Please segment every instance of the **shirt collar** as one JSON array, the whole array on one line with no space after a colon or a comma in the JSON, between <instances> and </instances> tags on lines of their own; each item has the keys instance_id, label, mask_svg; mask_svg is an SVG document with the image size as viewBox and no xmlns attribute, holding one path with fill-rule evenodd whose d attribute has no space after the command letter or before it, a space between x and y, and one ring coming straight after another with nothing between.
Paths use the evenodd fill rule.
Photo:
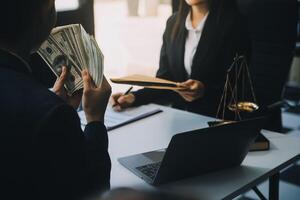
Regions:
<instances>
[{"instance_id":1,"label":"shirt collar","mask_svg":"<svg viewBox=\"0 0 300 200\"><path fill-rule=\"evenodd\" d=\"M193 31L202 32L202 31L204 27L205 22L209 13L207 13L204 17L198 24L196 28L195 29L192 25L191 18L191 12L188 13L190 14L188 14L186 19L185 26L188 31Z\"/></svg>"},{"instance_id":2,"label":"shirt collar","mask_svg":"<svg viewBox=\"0 0 300 200\"><path fill-rule=\"evenodd\" d=\"M0 64L4 65L13 69L17 71L21 71L25 73L32 73L32 70L27 61L26 61L22 58L16 54L10 51L6 50L0 48Z\"/></svg>"}]
</instances>

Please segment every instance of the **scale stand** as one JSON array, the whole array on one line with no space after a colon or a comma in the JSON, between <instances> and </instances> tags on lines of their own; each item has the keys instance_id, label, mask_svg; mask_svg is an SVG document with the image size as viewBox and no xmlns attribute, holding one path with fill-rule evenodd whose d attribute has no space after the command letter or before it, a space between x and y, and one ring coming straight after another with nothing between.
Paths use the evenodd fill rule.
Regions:
<instances>
[{"instance_id":1,"label":"scale stand","mask_svg":"<svg viewBox=\"0 0 300 200\"><path fill-rule=\"evenodd\" d=\"M246 57L237 55L234 59L233 63L231 65L227 71L226 79L224 88L222 96L217 111L216 118L221 120L208 122L209 126L215 126L230 123L234 121L238 121L242 120L242 113L251 113L260 109L256 102L256 97L254 92L253 85L247 63ZM234 119L226 120L226 115L225 117L226 109L234 113ZM250 95L248 94L250 88Z\"/></svg>"}]
</instances>

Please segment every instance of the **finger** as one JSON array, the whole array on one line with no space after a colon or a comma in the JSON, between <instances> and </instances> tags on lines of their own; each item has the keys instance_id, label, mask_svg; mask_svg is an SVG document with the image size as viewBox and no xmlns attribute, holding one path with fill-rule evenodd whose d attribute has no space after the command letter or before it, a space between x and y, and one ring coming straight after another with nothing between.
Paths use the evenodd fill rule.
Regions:
<instances>
[{"instance_id":1,"label":"finger","mask_svg":"<svg viewBox=\"0 0 300 200\"><path fill-rule=\"evenodd\" d=\"M121 105L126 103L127 101L127 97L125 96L120 96L117 101L119 105L120 104Z\"/></svg>"},{"instance_id":2,"label":"finger","mask_svg":"<svg viewBox=\"0 0 300 200\"><path fill-rule=\"evenodd\" d=\"M117 102L120 96L122 96L122 93L115 93L117 94L113 94L110 99L110 102L113 107L117 105L118 103Z\"/></svg>"},{"instance_id":3,"label":"finger","mask_svg":"<svg viewBox=\"0 0 300 200\"><path fill-rule=\"evenodd\" d=\"M178 87L181 87L176 90L180 91L190 91L191 90L190 87L192 86L185 84Z\"/></svg>"},{"instance_id":4,"label":"finger","mask_svg":"<svg viewBox=\"0 0 300 200\"><path fill-rule=\"evenodd\" d=\"M120 105L116 105L118 106L113 107L114 111L118 112L122 111L122 107Z\"/></svg>"},{"instance_id":5,"label":"finger","mask_svg":"<svg viewBox=\"0 0 300 200\"><path fill-rule=\"evenodd\" d=\"M66 77L66 76L68 72L67 67L66 66L62 66L62 72L60 77Z\"/></svg>"},{"instance_id":6,"label":"finger","mask_svg":"<svg viewBox=\"0 0 300 200\"><path fill-rule=\"evenodd\" d=\"M186 94L187 93L181 95L181 96L188 101L191 102L197 99L201 98L202 94L201 96L201 93L198 93Z\"/></svg>"},{"instance_id":7,"label":"finger","mask_svg":"<svg viewBox=\"0 0 300 200\"><path fill-rule=\"evenodd\" d=\"M76 91L72 94L72 97L77 98L81 98L83 93L83 90L81 89Z\"/></svg>"},{"instance_id":8,"label":"finger","mask_svg":"<svg viewBox=\"0 0 300 200\"><path fill-rule=\"evenodd\" d=\"M184 95L182 96L186 101L191 102L195 99L188 95Z\"/></svg>"},{"instance_id":9,"label":"finger","mask_svg":"<svg viewBox=\"0 0 300 200\"><path fill-rule=\"evenodd\" d=\"M199 90L205 86L201 83L203 82L197 81L196 80L192 86L191 85L191 90Z\"/></svg>"},{"instance_id":10,"label":"finger","mask_svg":"<svg viewBox=\"0 0 300 200\"><path fill-rule=\"evenodd\" d=\"M109 101L111 106L112 107L116 107L118 105L116 101L111 97Z\"/></svg>"},{"instance_id":11,"label":"finger","mask_svg":"<svg viewBox=\"0 0 300 200\"><path fill-rule=\"evenodd\" d=\"M97 88L98 89L102 90L101 89L103 88L110 87L110 85L105 76L104 75L101 83Z\"/></svg>"},{"instance_id":12,"label":"finger","mask_svg":"<svg viewBox=\"0 0 300 200\"><path fill-rule=\"evenodd\" d=\"M118 105L117 100L119 98L113 97L111 95L110 99L110 103L112 107L116 107L114 106Z\"/></svg>"},{"instance_id":13,"label":"finger","mask_svg":"<svg viewBox=\"0 0 300 200\"><path fill-rule=\"evenodd\" d=\"M177 85L180 87L174 91L181 92L185 92L190 91L190 86L185 84L184 84Z\"/></svg>"},{"instance_id":14,"label":"finger","mask_svg":"<svg viewBox=\"0 0 300 200\"><path fill-rule=\"evenodd\" d=\"M198 91L200 88L198 84L195 84L191 86L190 89L192 91Z\"/></svg>"},{"instance_id":15,"label":"finger","mask_svg":"<svg viewBox=\"0 0 300 200\"><path fill-rule=\"evenodd\" d=\"M62 72L60 76L61 77L58 77L54 85L54 88L58 89L58 90L62 88L63 88L64 85L67 79L67 69L64 65L62 68Z\"/></svg>"},{"instance_id":16,"label":"finger","mask_svg":"<svg viewBox=\"0 0 300 200\"><path fill-rule=\"evenodd\" d=\"M187 96L182 96L182 98L186 101L190 102L190 98Z\"/></svg>"},{"instance_id":17,"label":"finger","mask_svg":"<svg viewBox=\"0 0 300 200\"><path fill-rule=\"evenodd\" d=\"M179 94L183 95L188 96L196 96L196 93L194 92L182 92Z\"/></svg>"},{"instance_id":18,"label":"finger","mask_svg":"<svg viewBox=\"0 0 300 200\"><path fill-rule=\"evenodd\" d=\"M184 97L193 98L195 96L197 96L193 93L181 93L180 95Z\"/></svg>"},{"instance_id":19,"label":"finger","mask_svg":"<svg viewBox=\"0 0 300 200\"><path fill-rule=\"evenodd\" d=\"M178 84L182 86L184 87L188 87L191 86L194 82L194 80L190 79L184 82Z\"/></svg>"},{"instance_id":20,"label":"finger","mask_svg":"<svg viewBox=\"0 0 300 200\"><path fill-rule=\"evenodd\" d=\"M198 92L193 92L185 93L186 96L189 96L193 98L197 98L202 96L202 92L198 91L200 92L196 91Z\"/></svg>"},{"instance_id":21,"label":"finger","mask_svg":"<svg viewBox=\"0 0 300 200\"><path fill-rule=\"evenodd\" d=\"M66 81L68 72L66 67L64 65L62 68L62 72L59 78L60 83L61 82L65 82Z\"/></svg>"},{"instance_id":22,"label":"finger","mask_svg":"<svg viewBox=\"0 0 300 200\"><path fill-rule=\"evenodd\" d=\"M116 93L111 96L115 99L116 99L123 95L123 93Z\"/></svg>"},{"instance_id":23,"label":"finger","mask_svg":"<svg viewBox=\"0 0 300 200\"><path fill-rule=\"evenodd\" d=\"M179 87L186 88L187 86L188 85L184 82L180 83L177 83L178 88Z\"/></svg>"},{"instance_id":24,"label":"finger","mask_svg":"<svg viewBox=\"0 0 300 200\"><path fill-rule=\"evenodd\" d=\"M188 80L184 83L188 85L194 84L195 80L191 79Z\"/></svg>"},{"instance_id":25,"label":"finger","mask_svg":"<svg viewBox=\"0 0 300 200\"><path fill-rule=\"evenodd\" d=\"M87 70L85 69L83 70L82 71L82 76L83 80L84 90L89 89L91 89L93 86L92 80Z\"/></svg>"}]
</instances>

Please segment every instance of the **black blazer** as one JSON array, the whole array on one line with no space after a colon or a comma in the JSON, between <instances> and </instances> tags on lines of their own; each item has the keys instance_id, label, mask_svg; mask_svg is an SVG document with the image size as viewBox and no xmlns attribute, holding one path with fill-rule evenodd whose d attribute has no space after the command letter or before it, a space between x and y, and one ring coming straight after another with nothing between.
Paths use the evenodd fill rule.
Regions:
<instances>
[{"instance_id":1,"label":"black blazer","mask_svg":"<svg viewBox=\"0 0 300 200\"><path fill-rule=\"evenodd\" d=\"M108 152L108 138L105 126L99 122L94 122L87 125L84 132L82 131L79 118L75 110L46 88L34 80L25 64L15 56L0 50L0 109L1 113L0 118L0 156L1 160L0 171L0 180L1 186L0 199L77 199L91 192L96 192L110 188L110 174L111 164Z\"/></svg>"},{"instance_id":2,"label":"black blazer","mask_svg":"<svg viewBox=\"0 0 300 200\"><path fill-rule=\"evenodd\" d=\"M205 93L204 97L191 103L184 101L179 95L174 92L145 89L140 90L134 93L136 97L135 105L139 105L162 100L172 103L173 107L210 116L216 116L218 106L222 93L226 76L226 72L236 54L243 55L248 55L249 49L249 42L246 36L246 30L245 26L242 22L242 17L235 7L229 8L229 7L219 12L210 12L204 27L192 65L192 72L190 78L198 80L204 83L205 87ZM159 69L157 73L157 77L163 78L178 82L186 81L188 78L184 65L184 60L185 44L187 35L187 31L185 27L185 20L181 21L179 33L173 41L170 36L176 20L177 12L168 19L163 39L163 44L161 49Z\"/></svg>"}]
</instances>

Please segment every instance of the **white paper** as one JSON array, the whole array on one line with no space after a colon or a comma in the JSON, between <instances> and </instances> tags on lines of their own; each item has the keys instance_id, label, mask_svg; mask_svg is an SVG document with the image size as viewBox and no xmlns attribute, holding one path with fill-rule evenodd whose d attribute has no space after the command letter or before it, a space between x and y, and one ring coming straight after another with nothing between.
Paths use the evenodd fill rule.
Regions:
<instances>
[{"instance_id":1,"label":"white paper","mask_svg":"<svg viewBox=\"0 0 300 200\"><path fill-rule=\"evenodd\" d=\"M158 107L152 105L148 105L132 108L127 109L121 112L117 112L113 110L113 108L109 105L107 108L105 116L105 121L104 123L108 130L115 127L119 125L127 122L136 118L138 118L144 115L151 113L159 112L161 110L157 108ZM84 111L80 111L79 113L78 111L79 118L80 116L82 126L84 127L87 123Z\"/></svg>"}]
</instances>

